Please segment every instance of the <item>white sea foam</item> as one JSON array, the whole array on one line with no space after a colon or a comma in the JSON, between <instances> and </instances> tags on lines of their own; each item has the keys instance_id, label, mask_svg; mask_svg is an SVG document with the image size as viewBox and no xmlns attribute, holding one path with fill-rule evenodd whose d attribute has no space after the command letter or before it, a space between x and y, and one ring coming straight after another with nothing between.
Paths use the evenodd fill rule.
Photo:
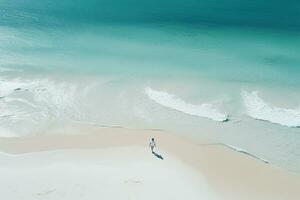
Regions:
<instances>
[{"instance_id":1,"label":"white sea foam","mask_svg":"<svg viewBox=\"0 0 300 200\"><path fill-rule=\"evenodd\" d=\"M258 96L258 92L257 91L251 92L247 92L243 91L242 94L247 113L250 117L261 120L269 121L269 122L278 124L290 127L300 127L300 109L294 109L282 108L274 106L266 102L261 98Z\"/></svg>"},{"instance_id":2,"label":"white sea foam","mask_svg":"<svg viewBox=\"0 0 300 200\"><path fill-rule=\"evenodd\" d=\"M243 149L236 147L232 145L226 144L224 144L225 146L237 152L242 153L257 159L262 161L263 162L268 164L269 162L269 161L263 158L257 156L253 154L252 154L249 152Z\"/></svg>"},{"instance_id":3,"label":"white sea foam","mask_svg":"<svg viewBox=\"0 0 300 200\"><path fill-rule=\"evenodd\" d=\"M36 79L32 80L22 79L13 79L9 80L5 79L0 79L0 97L7 97L3 100L8 103L14 101L25 102L33 106L35 102L37 105L45 106L49 106L53 108L57 108L61 109L69 106L74 98L75 90L76 88L71 84L67 84L63 82L59 82L53 81L46 79ZM20 91L27 91L30 93L32 102L29 102L28 100L20 98L8 98L11 94Z\"/></svg>"},{"instance_id":4,"label":"white sea foam","mask_svg":"<svg viewBox=\"0 0 300 200\"><path fill-rule=\"evenodd\" d=\"M0 135L10 135L10 133L26 134L33 130L38 130L39 127L46 127L49 121L61 121L77 115L78 107L76 102L77 98L76 87L72 82L68 82L45 79L23 79L25 78L10 79L1 77L0 82L0 106Z\"/></svg>"},{"instance_id":5,"label":"white sea foam","mask_svg":"<svg viewBox=\"0 0 300 200\"><path fill-rule=\"evenodd\" d=\"M229 117L225 114L217 110L212 104L207 103L199 104L201 105L196 105L188 103L183 100L178 98L174 95L166 92L160 91L155 90L149 87L145 88L145 92L150 99L163 106L182 112L190 115L202 117L214 120L215 121L227 121Z\"/></svg>"},{"instance_id":6,"label":"white sea foam","mask_svg":"<svg viewBox=\"0 0 300 200\"><path fill-rule=\"evenodd\" d=\"M27 84L29 83L21 81L18 79L10 80L0 79L0 97L3 97L8 96L13 93L16 89L23 88L29 85Z\"/></svg>"}]
</instances>

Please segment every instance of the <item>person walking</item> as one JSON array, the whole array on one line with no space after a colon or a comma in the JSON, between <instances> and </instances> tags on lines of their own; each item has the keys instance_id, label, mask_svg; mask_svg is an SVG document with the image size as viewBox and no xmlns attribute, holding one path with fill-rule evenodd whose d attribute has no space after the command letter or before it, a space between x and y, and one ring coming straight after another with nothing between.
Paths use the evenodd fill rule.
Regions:
<instances>
[{"instance_id":1,"label":"person walking","mask_svg":"<svg viewBox=\"0 0 300 200\"><path fill-rule=\"evenodd\" d=\"M154 149L156 146L156 144L154 139L153 137L150 141L149 146L151 149L152 153L154 153Z\"/></svg>"}]
</instances>

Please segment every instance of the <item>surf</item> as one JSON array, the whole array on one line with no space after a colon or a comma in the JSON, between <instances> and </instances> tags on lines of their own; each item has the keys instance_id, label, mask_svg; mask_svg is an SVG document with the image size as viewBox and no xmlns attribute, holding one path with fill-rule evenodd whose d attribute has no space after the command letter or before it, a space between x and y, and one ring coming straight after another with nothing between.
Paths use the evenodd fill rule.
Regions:
<instances>
[{"instance_id":1,"label":"surf","mask_svg":"<svg viewBox=\"0 0 300 200\"><path fill-rule=\"evenodd\" d=\"M32 79L20 78L16 78L10 79L1 77L0 82L0 131L7 130L5 135L9 135L11 133L17 133L14 135L26 135L41 127L47 127L49 123L62 121L70 116L71 117L76 116L77 112L77 106L76 101L77 97L76 88L72 83L61 81L52 80L45 78L36 78Z\"/></svg>"},{"instance_id":2,"label":"surf","mask_svg":"<svg viewBox=\"0 0 300 200\"><path fill-rule=\"evenodd\" d=\"M228 121L228 115L217 110L214 106L214 105L208 103L204 103L197 105L196 105L186 102L172 94L167 93L167 92L155 90L149 87L148 86L145 90L146 95L152 100L159 104L163 106L189 115L206 118L210 119L215 121L222 122Z\"/></svg>"},{"instance_id":3,"label":"surf","mask_svg":"<svg viewBox=\"0 0 300 200\"><path fill-rule=\"evenodd\" d=\"M266 102L260 97L259 96L257 91L249 92L243 91L241 95L242 95L247 114L251 117L255 119L267 121L276 124L278 124L289 127L300 127L300 109L294 109L277 107Z\"/></svg>"}]
</instances>

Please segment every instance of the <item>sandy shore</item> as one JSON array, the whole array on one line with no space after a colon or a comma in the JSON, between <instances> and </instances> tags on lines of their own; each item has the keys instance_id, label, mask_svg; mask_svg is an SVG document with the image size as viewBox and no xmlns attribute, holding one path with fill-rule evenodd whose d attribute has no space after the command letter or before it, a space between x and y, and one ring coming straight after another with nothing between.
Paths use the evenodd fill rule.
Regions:
<instances>
[{"instance_id":1,"label":"sandy shore","mask_svg":"<svg viewBox=\"0 0 300 200\"><path fill-rule=\"evenodd\" d=\"M184 199L234 199L241 200L245 199L278 200L298 200L300 196L300 175L289 173L270 164L265 163L250 156L236 152L225 146L219 145L208 145L204 142L195 142L188 138L184 138L158 130L135 130L120 128L113 128L81 127L76 131L90 134L76 135L31 136L20 138L0 138L0 151L5 153L0 154L0 172L1 176L0 189L6 188L4 192L6 199L12 200L30 196L34 199L86 199L101 198L101 194L106 199ZM163 156L164 160L159 159L150 153L147 145L150 137L155 137L159 148L157 152ZM28 180L28 176L35 176L34 182L25 187L23 192L17 181ZM63 185L74 184L67 187L67 191L74 190L76 184L80 188L69 194L80 192L81 198L63 193ZM50 184L40 184L41 180ZM64 174L68 177L64 179Z\"/></svg>"}]
</instances>

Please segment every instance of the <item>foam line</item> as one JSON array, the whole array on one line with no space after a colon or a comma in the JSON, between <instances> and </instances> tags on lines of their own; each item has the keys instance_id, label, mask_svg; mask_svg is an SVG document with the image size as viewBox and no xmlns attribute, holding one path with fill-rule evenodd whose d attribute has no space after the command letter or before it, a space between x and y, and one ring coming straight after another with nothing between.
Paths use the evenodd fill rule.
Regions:
<instances>
[{"instance_id":1,"label":"foam line","mask_svg":"<svg viewBox=\"0 0 300 200\"><path fill-rule=\"evenodd\" d=\"M228 115L221 112L216 109L212 104L206 103L196 105L188 103L172 94L166 93L168 92L158 91L153 89L149 87L148 86L145 90L146 95L152 100L161 105L165 107L173 109L190 115L202 117L217 121L223 122L228 121Z\"/></svg>"}]
</instances>

